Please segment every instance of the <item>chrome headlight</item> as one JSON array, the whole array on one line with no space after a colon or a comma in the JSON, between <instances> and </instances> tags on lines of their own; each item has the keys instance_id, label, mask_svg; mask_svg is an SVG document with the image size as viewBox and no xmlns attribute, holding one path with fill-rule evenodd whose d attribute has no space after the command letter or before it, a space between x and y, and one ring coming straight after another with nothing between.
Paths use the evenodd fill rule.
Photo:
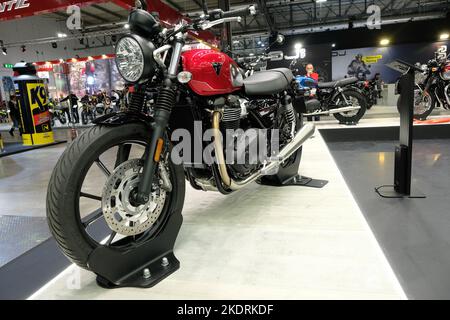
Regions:
<instances>
[{"instance_id":1,"label":"chrome headlight","mask_svg":"<svg viewBox=\"0 0 450 320\"><path fill-rule=\"evenodd\" d=\"M133 35L126 35L119 40L116 45L116 59L115 59L118 70L121 75L127 82L136 83L150 79L152 77L155 70L155 63L153 57L154 46L152 42L145 39L137 35L131 34Z\"/></svg>"}]
</instances>

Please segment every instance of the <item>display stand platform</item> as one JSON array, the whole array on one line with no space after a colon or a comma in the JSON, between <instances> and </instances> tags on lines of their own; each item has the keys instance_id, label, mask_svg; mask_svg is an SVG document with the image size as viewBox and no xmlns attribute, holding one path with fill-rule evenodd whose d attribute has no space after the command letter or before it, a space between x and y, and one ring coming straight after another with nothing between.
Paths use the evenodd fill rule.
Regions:
<instances>
[{"instance_id":1,"label":"display stand platform","mask_svg":"<svg viewBox=\"0 0 450 320\"><path fill-rule=\"evenodd\" d=\"M265 181L259 184L266 185L279 187L290 186L299 186L315 188L322 188L327 185L329 181L325 180L314 179L312 178L299 175L297 175L288 180L285 181L280 184L280 183L275 182L268 180Z\"/></svg>"},{"instance_id":2,"label":"display stand platform","mask_svg":"<svg viewBox=\"0 0 450 320\"><path fill-rule=\"evenodd\" d=\"M114 250L109 247L101 246L94 250L89 257L88 266L97 276L97 284L104 288L134 287L145 288L152 287L179 269L180 264L173 252L174 245L183 220L181 212L174 212L168 219L163 230L156 235L152 240L146 242L139 246L127 251ZM117 247L121 245L120 240L114 243Z\"/></svg>"}]
</instances>

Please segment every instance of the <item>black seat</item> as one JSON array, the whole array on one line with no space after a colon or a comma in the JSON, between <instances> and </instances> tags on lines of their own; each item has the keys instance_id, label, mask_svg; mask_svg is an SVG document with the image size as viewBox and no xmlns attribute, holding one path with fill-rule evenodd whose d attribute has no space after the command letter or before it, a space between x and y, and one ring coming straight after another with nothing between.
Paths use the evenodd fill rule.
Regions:
<instances>
[{"instance_id":1,"label":"black seat","mask_svg":"<svg viewBox=\"0 0 450 320\"><path fill-rule=\"evenodd\" d=\"M358 78L354 77L350 77L352 78L348 78L336 81L318 83L318 88L328 88L341 87L352 84L358 82Z\"/></svg>"},{"instance_id":2,"label":"black seat","mask_svg":"<svg viewBox=\"0 0 450 320\"><path fill-rule=\"evenodd\" d=\"M244 80L243 82L245 89L247 95L259 95L263 96L276 94L288 88L292 81L293 81L294 77L290 69L286 68L278 68L264 71L256 72L252 75Z\"/></svg>"}]
</instances>

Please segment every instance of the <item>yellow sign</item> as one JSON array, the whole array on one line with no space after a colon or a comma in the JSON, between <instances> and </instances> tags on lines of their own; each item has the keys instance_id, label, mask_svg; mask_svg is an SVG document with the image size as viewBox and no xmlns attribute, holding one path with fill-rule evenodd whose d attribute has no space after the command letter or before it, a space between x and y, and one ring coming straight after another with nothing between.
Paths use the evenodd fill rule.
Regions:
<instances>
[{"instance_id":1,"label":"yellow sign","mask_svg":"<svg viewBox=\"0 0 450 320\"><path fill-rule=\"evenodd\" d=\"M26 83L29 106L31 112L32 128L28 133L23 135L23 141L24 145L35 145L53 143L54 141L53 133L50 124L50 114L48 110L48 99L44 84L41 82L37 83Z\"/></svg>"},{"instance_id":2,"label":"yellow sign","mask_svg":"<svg viewBox=\"0 0 450 320\"><path fill-rule=\"evenodd\" d=\"M365 56L361 59L367 64L373 64L378 63L379 60L383 59L383 56L381 55L376 55L372 56Z\"/></svg>"}]
</instances>

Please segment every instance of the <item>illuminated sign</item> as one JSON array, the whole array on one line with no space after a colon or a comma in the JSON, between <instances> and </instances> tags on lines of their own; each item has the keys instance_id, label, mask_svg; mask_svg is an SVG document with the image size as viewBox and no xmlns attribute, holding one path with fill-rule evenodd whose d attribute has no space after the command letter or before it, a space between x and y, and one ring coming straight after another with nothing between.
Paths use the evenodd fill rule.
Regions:
<instances>
[{"instance_id":1,"label":"illuminated sign","mask_svg":"<svg viewBox=\"0 0 450 320\"><path fill-rule=\"evenodd\" d=\"M7 12L14 10L17 10L27 8L30 6L30 3L28 3L28 0L9 0L11 1L0 2L0 13Z\"/></svg>"},{"instance_id":2,"label":"illuminated sign","mask_svg":"<svg viewBox=\"0 0 450 320\"><path fill-rule=\"evenodd\" d=\"M3 63L3 67L9 69L11 69L15 66L13 64L9 64L5 63L4 65Z\"/></svg>"}]
</instances>

